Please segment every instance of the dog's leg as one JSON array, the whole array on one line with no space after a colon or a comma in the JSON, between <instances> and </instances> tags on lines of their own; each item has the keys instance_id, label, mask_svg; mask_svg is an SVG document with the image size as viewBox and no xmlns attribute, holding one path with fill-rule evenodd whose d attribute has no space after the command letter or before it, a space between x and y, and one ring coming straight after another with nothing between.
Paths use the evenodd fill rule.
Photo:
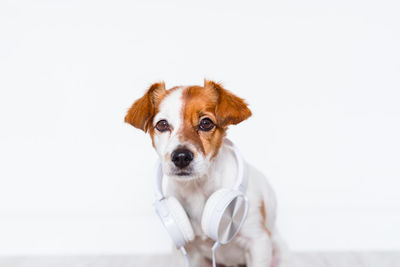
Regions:
<instances>
[{"instance_id":1,"label":"dog's leg","mask_svg":"<svg viewBox=\"0 0 400 267\"><path fill-rule=\"evenodd\" d=\"M291 256L292 256L286 243L281 237L277 230L275 229L276 230L272 232L272 238L273 250L275 255L273 256L276 258L277 266L275 267L288 267L292 266L292 260Z\"/></svg>"},{"instance_id":2,"label":"dog's leg","mask_svg":"<svg viewBox=\"0 0 400 267\"><path fill-rule=\"evenodd\" d=\"M253 239L252 240L251 246L249 248L246 261L246 266L249 267L271 267L272 261L272 243L270 238L268 234L266 233L265 233Z\"/></svg>"},{"instance_id":3,"label":"dog's leg","mask_svg":"<svg viewBox=\"0 0 400 267\"><path fill-rule=\"evenodd\" d=\"M212 263L208 260L195 249L191 249L189 253L190 267L212 267Z\"/></svg>"},{"instance_id":4,"label":"dog's leg","mask_svg":"<svg viewBox=\"0 0 400 267\"><path fill-rule=\"evenodd\" d=\"M190 267L212 267L212 264L208 261L195 249L188 246L187 251L189 259L189 263ZM180 250L178 250L174 248L171 262L170 267L184 267L186 266L185 261L185 259Z\"/></svg>"},{"instance_id":5,"label":"dog's leg","mask_svg":"<svg viewBox=\"0 0 400 267\"><path fill-rule=\"evenodd\" d=\"M194 267L212 267L212 262L208 261L207 259L203 257L199 254L198 253L198 257L193 261L193 264L191 260L191 265L189 266Z\"/></svg>"}]
</instances>

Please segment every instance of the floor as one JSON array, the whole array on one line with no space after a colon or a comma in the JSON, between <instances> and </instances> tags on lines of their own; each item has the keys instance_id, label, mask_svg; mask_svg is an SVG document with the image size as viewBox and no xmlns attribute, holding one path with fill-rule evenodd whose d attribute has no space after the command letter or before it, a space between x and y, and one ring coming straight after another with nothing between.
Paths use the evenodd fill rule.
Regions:
<instances>
[{"instance_id":1,"label":"floor","mask_svg":"<svg viewBox=\"0 0 400 267\"><path fill-rule=\"evenodd\" d=\"M168 256L162 255L153 256L151 255L142 255L138 256L130 255L105 255L103 256L36 256L0 257L0 267L140 267L146 266L157 267L163 267L168 266L169 259ZM293 267L384 267L400 267L400 252L327 252L305 253L298 252L293 254Z\"/></svg>"}]
</instances>

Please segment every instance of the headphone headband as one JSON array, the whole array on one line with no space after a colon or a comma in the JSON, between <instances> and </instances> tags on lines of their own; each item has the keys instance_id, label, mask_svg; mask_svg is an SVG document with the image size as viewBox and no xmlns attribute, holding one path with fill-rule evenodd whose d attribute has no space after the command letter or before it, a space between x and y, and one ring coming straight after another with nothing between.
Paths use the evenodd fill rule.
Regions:
<instances>
[{"instance_id":1,"label":"headphone headband","mask_svg":"<svg viewBox=\"0 0 400 267\"><path fill-rule=\"evenodd\" d=\"M233 142L228 139L224 139L224 142L229 145L232 149L234 153L236 161L237 167L237 175L236 182L233 188L234 190L238 190L244 194L247 188L247 177L245 174L245 165L242 157L239 150L238 149L234 144ZM163 175L162 168L160 160L158 160L156 164L155 179L155 195L157 200L161 200L165 197L163 193L162 187L162 183Z\"/></svg>"}]
</instances>

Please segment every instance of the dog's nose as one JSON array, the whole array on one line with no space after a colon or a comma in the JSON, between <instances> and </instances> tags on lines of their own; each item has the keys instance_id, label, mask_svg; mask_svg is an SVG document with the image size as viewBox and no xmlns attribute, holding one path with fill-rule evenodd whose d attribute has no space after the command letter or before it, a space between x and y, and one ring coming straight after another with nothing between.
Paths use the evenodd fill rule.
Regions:
<instances>
[{"instance_id":1,"label":"dog's nose","mask_svg":"<svg viewBox=\"0 0 400 267\"><path fill-rule=\"evenodd\" d=\"M171 159L175 165L176 166L179 168L183 168L189 165L190 163L193 159L193 153L190 151L186 149L177 149L171 153Z\"/></svg>"}]
</instances>

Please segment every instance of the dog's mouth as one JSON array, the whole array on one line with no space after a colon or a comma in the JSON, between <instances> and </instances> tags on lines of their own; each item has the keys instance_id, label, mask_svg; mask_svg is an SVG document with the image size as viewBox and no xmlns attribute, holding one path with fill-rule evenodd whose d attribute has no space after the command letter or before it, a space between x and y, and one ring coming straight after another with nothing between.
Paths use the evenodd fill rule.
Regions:
<instances>
[{"instance_id":1,"label":"dog's mouth","mask_svg":"<svg viewBox=\"0 0 400 267\"><path fill-rule=\"evenodd\" d=\"M164 167L164 173L173 179L179 181L187 181L192 180L203 177L205 173L207 166L202 166L205 164L201 164L194 162L183 168L178 168L180 167L175 166L169 162L165 162L163 163Z\"/></svg>"},{"instance_id":2,"label":"dog's mouth","mask_svg":"<svg viewBox=\"0 0 400 267\"><path fill-rule=\"evenodd\" d=\"M194 171L193 169L189 167L189 168L180 169L178 168L174 168L170 171L169 175L172 177L174 177L177 179L188 180L192 179L196 176Z\"/></svg>"},{"instance_id":3,"label":"dog's mouth","mask_svg":"<svg viewBox=\"0 0 400 267\"><path fill-rule=\"evenodd\" d=\"M193 175L193 171L189 168L187 169L176 169L172 170L171 174L174 176L176 176L182 178L188 178Z\"/></svg>"},{"instance_id":4,"label":"dog's mouth","mask_svg":"<svg viewBox=\"0 0 400 267\"><path fill-rule=\"evenodd\" d=\"M189 176L193 173L186 171L181 171L174 174L177 176Z\"/></svg>"}]
</instances>

